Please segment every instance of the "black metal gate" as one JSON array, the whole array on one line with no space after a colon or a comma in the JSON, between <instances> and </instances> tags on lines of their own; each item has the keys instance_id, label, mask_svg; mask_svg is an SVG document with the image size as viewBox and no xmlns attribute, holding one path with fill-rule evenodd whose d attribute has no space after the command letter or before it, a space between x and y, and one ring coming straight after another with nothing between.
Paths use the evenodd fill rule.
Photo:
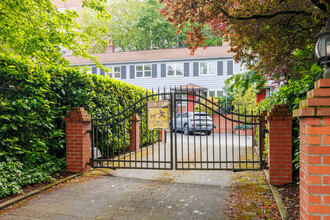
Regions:
<instances>
[{"instance_id":1,"label":"black metal gate","mask_svg":"<svg viewBox=\"0 0 330 220\"><path fill-rule=\"evenodd\" d=\"M100 118L92 119L92 154L91 163L94 168L108 168L147 169L208 170L262 170L262 119L259 112L248 109L244 106L238 107L234 110L229 108L225 105L219 105L216 99L207 99L194 89L185 91L181 89L168 92L151 93L129 105L121 112ZM165 131L159 130L148 130L148 102L154 100L169 100L169 129Z\"/></svg>"}]
</instances>

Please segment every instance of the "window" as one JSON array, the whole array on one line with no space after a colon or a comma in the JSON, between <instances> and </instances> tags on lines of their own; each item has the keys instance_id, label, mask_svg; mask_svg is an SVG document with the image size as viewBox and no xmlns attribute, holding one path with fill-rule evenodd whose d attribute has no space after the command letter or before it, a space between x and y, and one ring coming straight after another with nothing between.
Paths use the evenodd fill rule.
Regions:
<instances>
[{"instance_id":1,"label":"window","mask_svg":"<svg viewBox=\"0 0 330 220\"><path fill-rule=\"evenodd\" d=\"M167 64L167 76L183 76L183 64L181 63L171 63Z\"/></svg>"},{"instance_id":2,"label":"window","mask_svg":"<svg viewBox=\"0 0 330 220\"><path fill-rule=\"evenodd\" d=\"M208 97L223 97L223 91L219 90L212 90L208 91Z\"/></svg>"},{"instance_id":3,"label":"window","mask_svg":"<svg viewBox=\"0 0 330 220\"><path fill-rule=\"evenodd\" d=\"M199 74L202 75L216 75L217 71L217 63L215 62L200 62L199 65L199 71L200 69Z\"/></svg>"},{"instance_id":4,"label":"window","mask_svg":"<svg viewBox=\"0 0 330 220\"><path fill-rule=\"evenodd\" d=\"M217 97L223 97L223 91L217 91Z\"/></svg>"},{"instance_id":5,"label":"window","mask_svg":"<svg viewBox=\"0 0 330 220\"><path fill-rule=\"evenodd\" d=\"M121 67L119 66L109 66L105 67L110 69L110 72L107 72L107 74L110 78L114 78L119 79L121 78Z\"/></svg>"},{"instance_id":6,"label":"window","mask_svg":"<svg viewBox=\"0 0 330 220\"><path fill-rule=\"evenodd\" d=\"M269 88L266 88L266 98L270 97L270 93L271 95L270 90Z\"/></svg>"},{"instance_id":7,"label":"window","mask_svg":"<svg viewBox=\"0 0 330 220\"><path fill-rule=\"evenodd\" d=\"M215 91L209 91L209 97L214 97L215 95Z\"/></svg>"},{"instance_id":8,"label":"window","mask_svg":"<svg viewBox=\"0 0 330 220\"><path fill-rule=\"evenodd\" d=\"M149 65L136 65L136 76L137 78L146 77L151 77L151 65L147 64Z\"/></svg>"}]
</instances>

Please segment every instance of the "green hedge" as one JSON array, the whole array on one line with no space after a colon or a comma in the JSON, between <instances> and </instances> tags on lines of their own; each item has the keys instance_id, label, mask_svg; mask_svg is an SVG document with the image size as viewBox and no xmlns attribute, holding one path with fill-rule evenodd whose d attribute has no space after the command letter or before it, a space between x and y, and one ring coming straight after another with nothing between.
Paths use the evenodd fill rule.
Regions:
<instances>
[{"instance_id":1,"label":"green hedge","mask_svg":"<svg viewBox=\"0 0 330 220\"><path fill-rule=\"evenodd\" d=\"M20 60L0 54L0 198L19 191L25 185L51 179L51 174L65 167L63 160L65 156L65 135L63 117L74 107L84 107L94 117L116 114L120 112L135 101L140 99L144 94L151 94L147 90L124 82L100 76L88 74L84 71L76 68L50 67L35 66L30 60ZM109 134L112 141L123 140L128 143L128 135L129 127L125 127L126 134L116 132ZM146 114L144 109L139 114ZM150 142L144 138L143 143ZM146 130L146 124L141 129ZM41 173L36 176L32 173ZM13 173L18 173L14 178Z\"/></svg>"},{"instance_id":2,"label":"green hedge","mask_svg":"<svg viewBox=\"0 0 330 220\"><path fill-rule=\"evenodd\" d=\"M234 127L234 131L235 131L239 129L242 130L251 129L254 127L251 125L238 125Z\"/></svg>"}]
</instances>

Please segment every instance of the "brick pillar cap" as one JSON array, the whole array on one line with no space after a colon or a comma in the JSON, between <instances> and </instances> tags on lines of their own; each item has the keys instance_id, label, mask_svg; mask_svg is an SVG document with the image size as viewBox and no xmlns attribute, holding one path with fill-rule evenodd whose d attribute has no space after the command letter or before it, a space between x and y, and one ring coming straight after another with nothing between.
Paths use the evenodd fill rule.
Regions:
<instances>
[{"instance_id":1,"label":"brick pillar cap","mask_svg":"<svg viewBox=\"0 0 330 220\"><path fill-rule=\"evenodd\" d=\"M293 120L293 118L291 112L289 112L288 108L285 107L285 105L274 105L270 112L268 112L266 119L267 120Z\"/></svg>"},{"instance_id":2,"label":"brick pillar cap","mask_svg":"<svg viewBox=\"0 0 330 220\"><path fill-rule=\"evenodd\" d=\"M321 79L316 82L315 83L315 89L311 90L307 93L307 99L300 101L300 108L293 111L293 116L296 117L307 117L320 116L318 117L325 116L330 116L330 79Z\"/></svg>"},{"instance_id":3,"label":"brick pillar cap","mask_svg":"<svg viewBox=\"0 0 330 220\"><path fill-rule=\"evenodd\" d=\"M138 121L136 122L141 121L141 118L139 116L139 115L134 113L134 114L131 115L131 120L134 121Z\"/></svg>"},{"instance_id":4,"label":"brick pillar cap","mask_svg":"<svg viewBox=\"0 0 330 220\"><path fill-rule=\"evenodd\" d=\"M69 121L74 122L89 122L91 121L91 117L83 107L74 107L66 116L63 120L67 122Z\"/></svg>"}]
</instances>

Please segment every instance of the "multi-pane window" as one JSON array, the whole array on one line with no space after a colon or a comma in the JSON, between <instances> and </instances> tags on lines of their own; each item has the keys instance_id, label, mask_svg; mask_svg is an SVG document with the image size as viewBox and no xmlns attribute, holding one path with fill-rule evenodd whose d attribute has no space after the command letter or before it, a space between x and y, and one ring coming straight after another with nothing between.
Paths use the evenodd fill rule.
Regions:
<instances>
[{"instance_id":1,"label":"multi-pane window","mask_svg":"<svg viewBox=\"0 0 330 220\"><path fill-rule=\"evenodd\" d=\"M151 77L151 65L147 64L148 65L136 65L136 76L137 78L144 77Z\"/></svg>"},{"instance_id":2,"label":"multi-pane window","mask_svg":"<svg viewBox=\"0 0 330 220\"><path fill-rule=\"evenodd\" d=\"M208 96L211 97L223 97L223 91L219 90L211 90L209 91L208 92Z\"/></svg>"},{"instance_id":3,"label":"multi-pane window","mask_svg":"<svg viewBox=\"0 0 330 220\"><path fill-rule=\"evenodd\" d=\"M114 78L119 79L121 78L121 67L119 66L109 66L106 68L110 69L110 72L107 72L107 76L108 74L110 78Z\"/></svg>"},{"instance_id":4,"label":"multi-pane window","mask_svg":"<svg viewBox=\"0 0 330 220\"><path fill-rule=\"evenodd\" d=\"M199 65L199 74L202 75L216 75L217 67L217 63L215 62L200 62Z\"/></svg>"},{"instance_id":5,"label":"multi-pane window","mask_svg":"<svg viewBox=\"0 0 330 220\"><path fill-rule=\"evenodd\" d=\"M167 64L167 76L183 76L183 64L181 63L171 63Z\"/></svg>"}]
</instances>

